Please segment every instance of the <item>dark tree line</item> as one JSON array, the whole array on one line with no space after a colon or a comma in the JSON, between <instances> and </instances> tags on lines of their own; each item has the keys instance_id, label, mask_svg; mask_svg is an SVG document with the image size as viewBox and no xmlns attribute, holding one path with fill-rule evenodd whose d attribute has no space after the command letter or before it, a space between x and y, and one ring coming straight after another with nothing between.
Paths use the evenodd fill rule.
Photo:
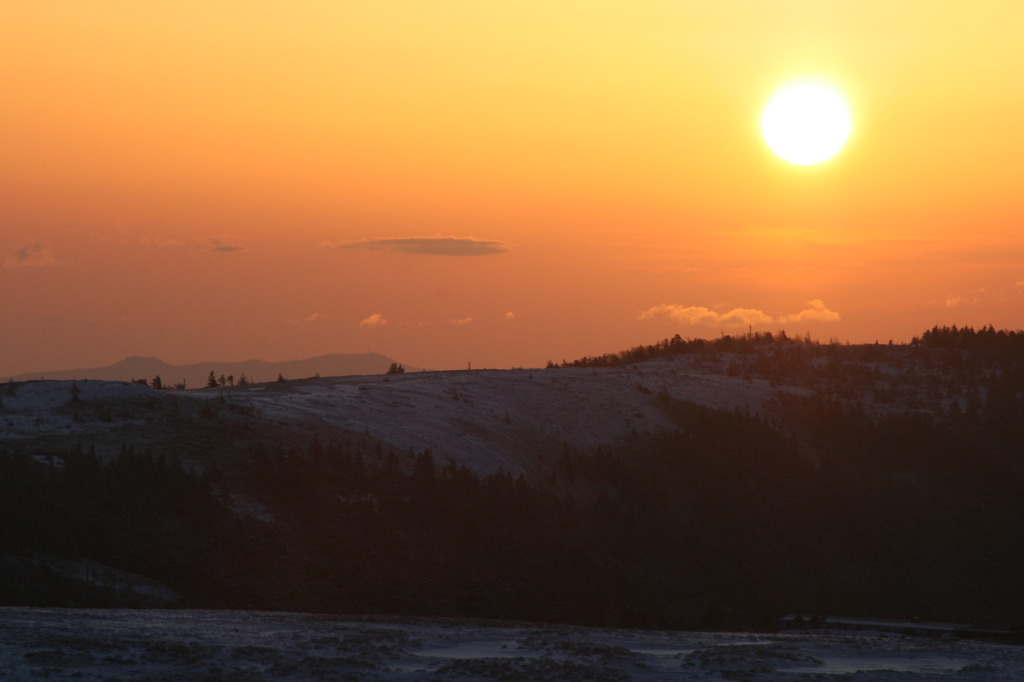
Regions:
<instances>
[{"instance_id":1,"label":"dark tree line","mask_svg":"<svg viewBox=\"0 0 1024 682\"><path fill-rule=\"evenodd\" d=\"M1022 437L1012 431L980 440L972 427L912 413L873 417L834 398L794 399L784 406L786 431L760 417L667 401L679 429L592 451L551 444L539 474L528 480L505 472L483 477L428 452L365 454L372 443L327 443L314 436L301 448L256 444L242 461L222 466L214 452L202 473L128 447L105 463L88 449L0 457L0 545L3 603L125 604L129 597L70 582L37 563L24 570L12 556L86 558L159 580L183 595L181 605L333 612L471 616L650 627L768 627L776 616L793 611L974 621L990 618L1012 623L1024 621L1020 576L1024 570L1024 502L1020 502Z\"/></svg>"},{"instance_id":2,"label":"dark tree line","mask_svg":"<svg viewBox=\"0 0 1024 682\"><path fill-rule=\"evenodd\" d=\"M85 558L186 588L190 579L183 567L199 558L215 532L219 521L226 520L222 508L205 481L176 462L139 453L126 446L116 457L103 464L93 449L51 452L30 457L0 452L0 556L6 557L5 570L14 571L19 564L9 562L10 557L27 556L58 557L71 560ZM24 582L16 580L0 585L0 597L6 603L54 602L75 605L97 602L101 604L146 602L129 594L120 595L85 582L63 594L46 595L45 585L30 589L18 588Z\"/></svg>"},{"instance_id":3,"label":"dark tree line","mask_svg":"<svg viewBox=\"0 0 1024 682\"><path fill-rule=\"evenodd\" d=\"M958 328L955 324L951 326L936 326L924 332L920 338L915 337L911 343L934 347L949 348L984 353L1005 360L1020 362L1024 361L1024 331L996 330L991 324L978 330L968 326Z\"/></svg>"},{"instance_id":4,"label":"dark tree line","mask_svg":"<svg viewBox=\"0 0 1024 682\"><path fill-rule=\"evenodd\" d=\"M832 341L826 344L813 340L808 336L790 336L783 330L776 332L751 332L740 335L723 335L716 339L683 338L678 334L653 344L641 345L622 351L557 363L549 361L547 367L609 367L626 365L655 359L700 353L711 354L732 353L747 354L768 348L808 348L812 352L826 352L833 355L841 353L845 358L864 360L884 358L878 351L878 343L865 345L852 346ZM981 354L988 362L1019 364L1024 361L1024 331L996 330L991 324L978 330L969 326L961 327L953 326L936 326L911 340L909 346L915 347L952 349Z\"/></svg>"},{"instance_id":5,"label":"dark tree line","mask_svg":"<svg viewBox=\"0 0 1024 682\"><path fill-rule=\"evenodd\" d=\"M550 360L546 367L609 367L625 365L662 358L699 353L750 353L756 348L779 345L822 345L808 337L789 337L783 329L776 333L768 332L752 332L739 336L723 335L719 338L711 340L696 338L684 339L678 334L653 344L641 345L623 351L556 363Z\"/></svg>"}]
</instances>

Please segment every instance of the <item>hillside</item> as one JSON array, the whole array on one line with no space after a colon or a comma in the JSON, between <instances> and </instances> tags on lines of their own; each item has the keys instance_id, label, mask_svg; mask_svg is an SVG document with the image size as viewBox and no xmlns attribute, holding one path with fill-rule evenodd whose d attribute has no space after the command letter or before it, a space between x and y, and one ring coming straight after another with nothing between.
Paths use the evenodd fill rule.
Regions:
<instances>
[{"instance_id":1,"label":"hillside","mask_svg":"<svg viewBox=\"0 0 1024 682\"><path fill-rule=\"evenodd\" d=\"M1024 624L1024 505L1024 359L1018 333L934 329L912 344L849 346L757 335L706 342L676 340L539 370L436 372L307 379L181 392L103 381L9 383L0 392L0 501L3 603L175 604L321 611L461 615L669 627L761 626L790 611L1012 624Z\"/></svg>"}]
</instances>

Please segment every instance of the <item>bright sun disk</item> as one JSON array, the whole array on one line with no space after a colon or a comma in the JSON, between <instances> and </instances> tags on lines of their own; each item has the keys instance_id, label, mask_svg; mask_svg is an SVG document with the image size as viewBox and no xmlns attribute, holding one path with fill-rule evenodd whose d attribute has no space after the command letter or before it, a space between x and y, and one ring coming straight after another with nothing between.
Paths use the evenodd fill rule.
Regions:
<instances>
[{"instance_id":1,"label":"bright sun disk","mask_svg":"<svg viewBox=\"0 0 1024 682\"><path fill-rule=\"evenodd\" d=\"M761 128L764 139L773 152L786 161L799 165L812 165L830 159L843 147L849 136L851 125L850 114L841 97L829 88L814 84L800 84L787 87L772 97L763 112L761 119Z\"/></svg>"}]
</instances>

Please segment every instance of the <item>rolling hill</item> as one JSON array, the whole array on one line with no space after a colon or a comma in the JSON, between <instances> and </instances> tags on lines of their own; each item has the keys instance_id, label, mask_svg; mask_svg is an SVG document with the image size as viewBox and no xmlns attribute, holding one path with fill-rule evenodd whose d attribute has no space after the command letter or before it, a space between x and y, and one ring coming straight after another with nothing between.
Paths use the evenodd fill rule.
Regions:
<instances>
[{"instance_id":1,"label":"rolling hill","mask_svg":"<svg viewBox=\"0 0 1024 682\"><path fill-rule=\"evenodd\" d=\"M1024 361L1018 333L933 329L911 344L849 346L758 335L709 341L674 339L605 356L535 370L489 370L316 378L181 391L99 380L10 382L0 390L0 541L3 603L172 604L313 611L482 616L596 624L674 627L761 627L792 611L994 624L1006 628L1024 623L1024 506Z\"/></svg>"}]
</instances>

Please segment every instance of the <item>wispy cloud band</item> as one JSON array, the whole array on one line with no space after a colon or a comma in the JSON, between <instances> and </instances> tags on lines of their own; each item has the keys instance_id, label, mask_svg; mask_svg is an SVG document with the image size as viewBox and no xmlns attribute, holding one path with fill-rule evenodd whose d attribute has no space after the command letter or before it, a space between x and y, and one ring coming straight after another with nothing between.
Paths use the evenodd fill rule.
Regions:
<instances>
[{"instance_id":1,"label":"wispy cloud band","mask_svg":"<svg viewBox=\"0 0 1024 682\"><path fill-rule=\"evenodd\" d=\"M224 243L221 239L211 238L205 246L206 249L216 253L227 253L244 251L246 247Z\"/></svg>"},{"instance_id":2,"label":"wispy cloud band","mask_svg":"<svg viewBox=\"0 0 1024 682\"><path fill-rule=\"evenodd\" d=\"M719 312L703 306L686 306L675 304L659 304L639 313L638 319L644 320L662 316L667 316L677 322L684 324L714 327L719 326L740 326L813 321L824 322L840 322L840 314L828 309L823 301L816 299L808 302L808 308L796 313L774 317L758 309L737 308L724 312Z\"/></svg>"},{"instance_id":3,"label":"wispy cloud band","mask_svg":"<svg viewBox=\"0 0 1024 682\"><path fill-rule=\"evenodd\" d=\"M415 237L413 238L396 238L367 240L336 245L338 248L370 250L423 255L475 256L501 254L507 252L507 247L501 242L462 237Z\"/></svg>"},{"instance_id":4,"label":"wispy cloud band","mask_svg":"<svg viewBox=\"0 0 1024 682\"><path fill-rule=\"evenodd\" d=\"M777 322L783 323L811 321L826 322L837 322L841 320L839 313L828 309L823 301L817 299L808 301L808 308L792 315L786 315L778 318Z\"/></svg>"}]
</instances>

